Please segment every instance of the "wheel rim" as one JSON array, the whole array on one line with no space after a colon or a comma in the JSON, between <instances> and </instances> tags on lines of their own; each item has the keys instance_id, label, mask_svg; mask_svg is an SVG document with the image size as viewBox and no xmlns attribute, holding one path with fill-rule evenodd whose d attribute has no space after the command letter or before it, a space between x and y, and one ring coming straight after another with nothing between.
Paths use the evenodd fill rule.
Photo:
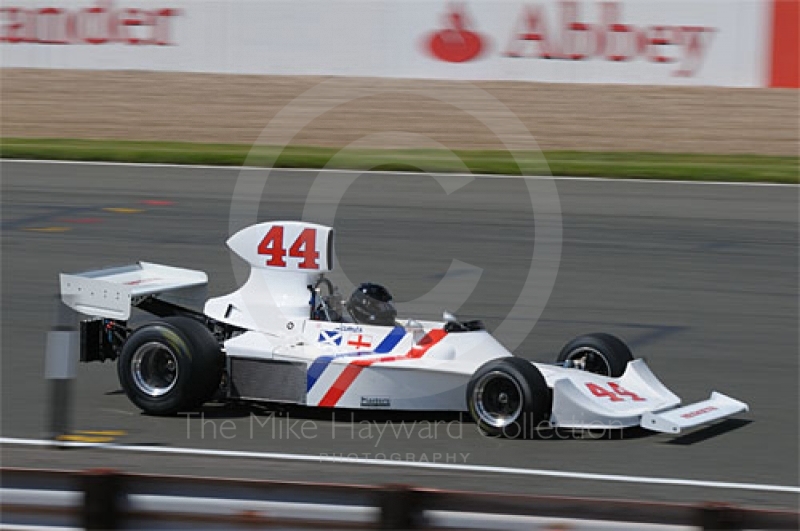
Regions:
<instances>
[{"instance_id":1,"label":"wheel rim","mask_svg":"<svg viewBox=\"0 0 800 531\"><path fill-rule=\"evenodd\" d=\"M149 396L154 397L162 396L172 390L176 384L178 376L178 363L177 358L173 351L164 344L156 342L149 342L139 347L132 356L131 365L134 382L138 389Z\"/></svg>"},{"instance_id":2,"label":"wheel rim","mask_svg":"<svg viewBox=\"0 0 800 531\"><path fill-rule=\"evenodd\" d=\"M574 367L580 370L606 376L611 376L611 369L610 364L605 355L598 350L592 347L579 347L568 354L565 361L571 361Z\"/></svg>"},{"instance_id":3,"label":"wheel rim","mask_svg":"<svg viewBox=\"0 0 800 531\"><path fill-rule=\"evenodd\" d=\"M476 384L473 393L473 399L479 418L485 423L494 428L504 428L515 422L520 416L523 400L522 391L518 383L508 374L498 371L492 371L482 376Z\"/></svg>"}]
</instances>

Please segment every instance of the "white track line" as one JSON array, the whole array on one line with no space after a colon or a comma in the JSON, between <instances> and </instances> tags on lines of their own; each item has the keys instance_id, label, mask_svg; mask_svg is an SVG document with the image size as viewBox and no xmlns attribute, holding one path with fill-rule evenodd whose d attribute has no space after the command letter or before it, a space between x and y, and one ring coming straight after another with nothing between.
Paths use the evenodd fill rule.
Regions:
<instances>
[{"instance_id":1,"label":"white track line","mask_svg":"<svg viewBox=\"0 0 800 531\"><path fill-rule=\"evenodd\" d=\"M568 181L615 183L709 185L753 187L800 187L800 184L760 182L704 181L633 178L558 176L523 176L492 174L436 173L400 171L381 171L334 169L325 168L319 169L293 168L270 168L247 166L227 166L155 163L136 163L93 161L10 159L0 158L2 163L10 163L66 165L104 166L179 169L196 169L242 171L264 171L271 170L284 173L309 173L313 172L332 173L368 173L378 175L414 176L427 175L476 178L481 179L516 179Z\"/></svg>"},{"instance_id":2,"label":"white track line","mask_svg":"<svg viewBox=\"0 0 800 531\"><path fill-rule=\"evenodd\" d=\"M77 442L64 442L36 439L27 439L0 437L0 444L43 447L82 448L128 452L213 457L277 460L281 461L378 466L426 469L461 473L465 472L525 476L534 476L585 480L718 489L731 489L779 493L800 494L800 487L794 486L684 479L574 472L537 469L502 467L483 465L475 465L366 459L317 455L191 448L83 443Z\"/></svg>"}]
</instances>

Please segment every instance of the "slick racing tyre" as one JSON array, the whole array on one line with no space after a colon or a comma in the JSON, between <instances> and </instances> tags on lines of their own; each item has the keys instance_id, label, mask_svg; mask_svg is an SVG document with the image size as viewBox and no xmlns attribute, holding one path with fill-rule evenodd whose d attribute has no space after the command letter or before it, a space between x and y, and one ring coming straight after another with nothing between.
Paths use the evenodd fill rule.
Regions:
<instances>
[{"instance_id":1,"label":"slick racing tyre","mask_svg":"<svg viewBox=\"0 0 800 531\"><path fill-rule=\"evenodd\" d=\"M623 375L628 363L634 359L630 350L624 342L615 336L604 333L593 333L579 336L567 343L562 349L557 358L558 363L568 362L568 366L609 377L619 377Z\"/></svg>"},{"instance_id":2,"label":"slick racing tyre","mask_svg":"<svg viewBox=\"0 0 800 531\"><path fill-rule=\"evenodd\" d=\"M140 327L125 342L118 363L118 374L120 383L130 400L145 413L155 415L169 415L194 409L210 398L219 386L224 366L224 358L217 341L204 325L191 318L178 316L166 318Z\"/></svg>"},{"instance_id":3,"label":"slick racing tyre","mask_svg":"<svg viewBox=\"0 0 800 531\"><path fill-rule=\"evenodd\" d=\"M479 368L472 377L467 387L467 403L471 415L482 431L489 436L509 438L533 438L537 429L549 420L551 404L550 393L544 378L538 369L527 360L516 357L505 357L490 361Z\"/></svg>"}]
</instances>

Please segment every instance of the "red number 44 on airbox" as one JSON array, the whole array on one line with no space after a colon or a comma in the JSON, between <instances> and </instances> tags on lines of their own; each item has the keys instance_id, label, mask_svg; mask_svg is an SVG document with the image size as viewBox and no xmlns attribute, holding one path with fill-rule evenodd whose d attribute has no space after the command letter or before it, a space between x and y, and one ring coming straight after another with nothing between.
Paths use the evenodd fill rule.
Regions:
<instances>
[{"instance_id":1,"label":"red number 44 on airbox","mask_svg":"<svg viewBox=\"0 0 800 531\"><path fill-rule=\"evenodd\" d=\"M257 223L238 232L227 241L229 248L250 265L250 277L236 292L207 300L205 272L144 262L116 268L61 275L61 296L65 304L87 317L80 325L82 362L115 361L120 382L130 400L147 414L168 415L191 410L210 400L290 403L308 407L418 411L467 411L484 432L496 436L531 437L543 426L598 429L640 426L655 431L673 433L747 410L746 404L716 392L702 402L681 407L679 398L660 382L641 359L635 359L623 341L606 333L587 334L569 341L551 363L535 363L513 355L487 332L480 321L462 321L445 311L441 322L397 315L390 292L384 286L365 281L350 296L342 295L325 275L333 269L333 228L295 221ZM127 325L133 307L157 318L135 329Z\"/></svg>"}]
</instances>

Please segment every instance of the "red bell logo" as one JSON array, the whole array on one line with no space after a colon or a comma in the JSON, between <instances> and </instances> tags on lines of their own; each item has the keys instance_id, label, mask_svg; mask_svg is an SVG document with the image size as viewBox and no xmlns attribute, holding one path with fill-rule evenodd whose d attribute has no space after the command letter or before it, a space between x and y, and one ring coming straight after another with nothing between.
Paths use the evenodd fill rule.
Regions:
<instances>
[{"instance_id":1,"label":"red bell logo","mask_svg":"<svg viewBox=\"0 0 800 531\"><path fill-rule=\"evenodd\" d=\"M462 5L450 5L449 12L444 16L445 28L430 35L426 43L428 50L433 56L443 61L457 63L469 61L478 57L486 48L485 38L473 31L469 30L470 25Z\"/></svg>"}]
</instances>

